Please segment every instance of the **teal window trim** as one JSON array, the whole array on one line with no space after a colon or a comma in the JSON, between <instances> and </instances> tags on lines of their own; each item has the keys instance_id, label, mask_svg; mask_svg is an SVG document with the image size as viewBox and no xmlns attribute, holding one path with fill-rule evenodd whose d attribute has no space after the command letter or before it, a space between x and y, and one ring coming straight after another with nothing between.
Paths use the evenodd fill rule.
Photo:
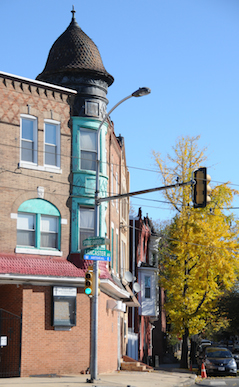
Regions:
<instances>
[{"instance_id":1,"label":"teal window trim","mask_svg":"<svg viewBox=\"0 0 239 387\"><path fill-rule=\"evenodd\" d=\"M85 234L86 238L92 236L94 236L94 207L84 206L80 205L78 208L78 250L81 251L82 241L80 236ZM84 211L86 215L88 213L90 217L93 215L93 223L90 228L90 224L87 224L87 220L85 226L81 224L81 220L80 222L81 216L81 212ZM84 221L87 218L82 218L83 223Z\"/></svg>"},{"instance_id":2,"label":"teal window trim","mask_svg":"<svg viewBox=\"0 0 239 387\"><path fill-rule=\"evenodd\" d=\"M39 250L60 251L61 241L61 218L59 210L55 206L49 202L43 199L31 199L24 202L20 205L18 209L18 213L29 213L35 216L35 247L29 246L16 246L19 247L24 247L28 249ZM52 216L58 218L57 231L58 229L57 236L58 240L57 241L57 248L41 248L41 215Z\"/></svg>"},{"instance_id":3,"label":"teal window trim","mask_svg":"<svg viewBox=\"0 0 239 387\"><path fill-rule=\"evenodd\" d=\"M45 215L49 215L56 216L60 217L60 213L59 211L54 205L47 201L43 199L37 198L39 199L30 199L24 202L19 206L18 211L19 212L21 212L38 213Z\"/></svg>"},{"instance_id":4,"label":"teal window trim","mask_svg":"<svg viewBox=\"0 0 239 387\"><path fill-rule=\"evenodd\" d=\"M101 122L101 120L83 117L74 117L73 115L72 120L73 125L72 130L73 134L72 137L73 141L72 145L72 149L73 163L72 162L73 169L73 173L79 171L83 171L87 172L87 170L82 170L80 162L80 132L81 129L85 130L89 130L97 132L98 129ZM100 151L99 149L100 155L100 173L107 175L106 169L106 165L105 144L105 139L107 131L108 125L106 121L101 128L100 139Z\"/></svg>"}]
</instances>

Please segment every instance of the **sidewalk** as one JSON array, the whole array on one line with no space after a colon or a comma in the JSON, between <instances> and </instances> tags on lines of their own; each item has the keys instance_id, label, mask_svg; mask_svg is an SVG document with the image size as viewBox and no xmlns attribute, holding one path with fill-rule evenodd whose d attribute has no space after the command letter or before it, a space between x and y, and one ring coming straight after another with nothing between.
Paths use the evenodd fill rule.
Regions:
<instances>
[{"instance_id":1,"label":"sidewalk","mask_svg":"<svg viewBox=\"0 0 239 387\"><path fill-rule=\"evenodd\" d=\"M150 386L159 387L186 387L194 384L196 375L187 371L179 370L173 366L166 371L164 370L160 370L149 372L135 372L121 371L113 373L99 375L99 379L93 383L86 383L87 378L90 378L90 375L65 376L39 377L17 378L4 378L0 379L0 387L17 387L21 386L32 387L88 387L92 386L105 387L146 387Z\"/></svg>"}]
</instances>

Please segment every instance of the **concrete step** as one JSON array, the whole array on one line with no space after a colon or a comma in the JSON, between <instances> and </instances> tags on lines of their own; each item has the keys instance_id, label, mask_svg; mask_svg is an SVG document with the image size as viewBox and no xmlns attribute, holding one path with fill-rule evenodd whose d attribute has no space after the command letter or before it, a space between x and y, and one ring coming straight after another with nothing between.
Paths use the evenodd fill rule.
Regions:
<instances>
[{"instance_id":1,"label":"concrete step","mask_svg":"<svg viewBox=\"0 0 239 387\"><path fill-rule=\"evenodd\" d=\"M141 365L141 363L139 362L122 362L121 365L121 370L130 371L139 371L143 372L148 371L146 367L146 365Z\"/></svg>"}]
</instances>

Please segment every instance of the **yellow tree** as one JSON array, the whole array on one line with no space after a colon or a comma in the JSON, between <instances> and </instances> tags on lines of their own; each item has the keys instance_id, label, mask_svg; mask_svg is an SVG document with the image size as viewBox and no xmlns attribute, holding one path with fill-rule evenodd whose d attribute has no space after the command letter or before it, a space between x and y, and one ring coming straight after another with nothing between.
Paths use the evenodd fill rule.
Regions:
<instances>
[{"instance_id":1,"label":"yellow tree","mask_svg":"<svg viewBox=\"0 0 239 387\"><path fill-rule=\"evenodd\" d=\"M165 191L165 196L170 204L177 212L167 230L168 250L163 250L160 260L160 283L167 293L165 308L176 333L183 335L183 344L181 362L181 367L187 367L187 358L188 352L187 343L189 335L199 333L215 315L216 300L225 290L231 288L234 284L239 266L239 260L237 255L238 243L237 239L239 231L238 225L231 214L225 214L224 208L229 208L233 199L233 195L237 193L225 185L216 186L212 191L210 208L200 209L194 209L191 200L191 187L187 186ZM205 164L206 158L204 153L205 149L201 151L198 148L198 137L194 138L186 137L178 140L175 147L173 156L167 155L166 161L162 159L159 153L153 153L159 169L160 175L165 185L173 184L176 177L181 181L185 182L191 179L193 170Z\"/></svg>"}]
</instances>

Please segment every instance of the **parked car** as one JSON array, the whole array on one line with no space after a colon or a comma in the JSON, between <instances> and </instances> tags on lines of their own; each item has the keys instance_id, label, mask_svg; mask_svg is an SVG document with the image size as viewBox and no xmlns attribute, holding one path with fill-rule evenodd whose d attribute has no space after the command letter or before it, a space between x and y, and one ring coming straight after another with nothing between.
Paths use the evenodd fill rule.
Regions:
<instances>
[{"instance_id":1,"label":"parked car","mask_svg":"<svg viewBox=\"0 0 239 387\"><path fill-rule=\"evenodd\" d=\"M232 350L232 354L237 364L237 368L239 369L239 347L237 346L235 346Z\"/></svg>"},{"instance_id":2,"label":"parked car","mask_svg":"<svg viewBox=\"0 0 239 387\"><path fill-rule=\"evenodd\" d=\"M207 346L212 344L212 342L211 341L206 339L202 339L200 344L202 345L200 346Z\"/></svg>"},{"instance_id":3,"label":"parked car","mask_svg":"<svg viewBox=\"0 0 239 387\"><path fill-rule=\"evenodd\" d=\"M230 350L220 347L206 346L198 358L198 364L201 370L202 361L204 362L205 368L208 375L232 375L237 376L237 365L235 360Z\"/></svg>"}]
</instances>

